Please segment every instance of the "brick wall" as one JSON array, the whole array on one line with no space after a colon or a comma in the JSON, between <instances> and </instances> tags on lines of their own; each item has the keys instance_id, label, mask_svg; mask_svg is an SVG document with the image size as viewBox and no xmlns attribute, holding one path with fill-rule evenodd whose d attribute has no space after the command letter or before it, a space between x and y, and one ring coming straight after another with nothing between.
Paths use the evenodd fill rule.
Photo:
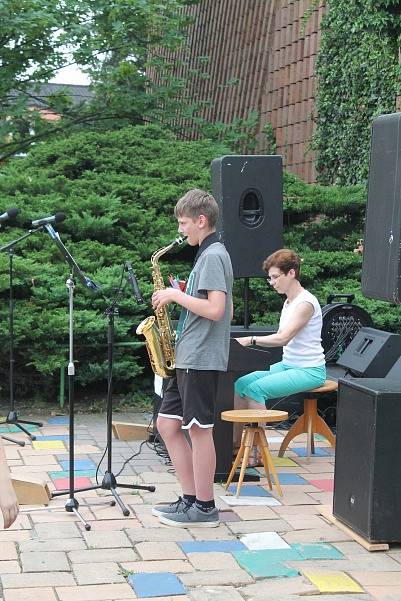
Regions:
<instances>
[{"instance_id":1,"label":"brick wall","mask_svg":"<svg viewBox=\"0 0 401 601\"><path fill-rule=\"evenodd\" d=\"M260 114L259 133L267 121L271 122L276 134L278 153L283 155L285 168L309 182L315 181L314 158L309 146L313 133L313 120L315 89L314 68L319 42L319 27L323 12L321 5L312 13L303 33L301 19L312 0L201 0L200 4L186 9L195 19L189 31L189 66L199 67L195 57L208 56L208 79L197 77L188 85L190 94L201 100L211 100L211 106L204 109L203 114L208 120L230 122L236 118L246 118L254 109ZM177 63L176 74L185 74L185 69ZM263 137L259 135L259 151L263 151ZM235 79L239 84L232 86L225 82ZM184 51L180 55L170 56L171 60L184 57ZM196 138L196 130L191 135Z\"/></svg>"}]
</instances>

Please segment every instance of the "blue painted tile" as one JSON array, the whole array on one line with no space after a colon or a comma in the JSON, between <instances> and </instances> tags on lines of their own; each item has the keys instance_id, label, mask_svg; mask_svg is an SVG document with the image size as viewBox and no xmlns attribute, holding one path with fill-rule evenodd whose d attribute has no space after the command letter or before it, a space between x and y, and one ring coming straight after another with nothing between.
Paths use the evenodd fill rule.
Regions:
<instances>
[{"instance_id":1,"label":"blue painted tile","mask_svg":"<svg viewBox=\"0 0 401 601\"><path fill-rule=\"evenodd\" d=\"M285 485L308 485L309 483L308 481L296 474L292 473L279 473L278 475L280 483L280 484Z\"/></svg>"},{"instance_id":2,"label":"blue painted tile","mask_svg":"<svg viewBox=\"0 0 401 601\"><path fill-rule=\"evenodd\" d=\"M94 462L90 460L86 459L74 459L74 466L75 470L87 470L96 469L96 466ZM69 471L69 460L60 460L60 464L63 469L64 470Z\"/></svg>"},{"instance_id":3,"label":"blue painted tile","mask_svg":"<svg viewBox=\"0 0 401 601\"><path fill-rule=\"evenodd\" d=\"M302 557L304 559L314 559L318 560L331 559L343 559L344 555L337 549L332 545L328 543L297 543L292 545L292 548L298 552Z\"/></svg>"},{"instance_id":4,"label":"blue painted tile","mask_svg":"<svg viewBox=\"0 0 401 601\"><path fill-rule=\"evenodd\" d=\"M289 577L298 576L299 572L295 569L288 566L279 559L296 560L302 560L302 558L294 549L282 549L278 550L269 550L245 551L235 552L234 557L245 570L255 578L270 577Z\"/></svg>"},{"instance_id":5,"label":"blue painted tile","mask_svg":"<svg viewBox=\"0 0 401 601\"><path fill-rule=\"evenodd\" d=\"M80 477L88 477L90 478L95 476L96 474L96 470L75 470L74 472L74 476L75 478ZM53 480L61 478L69 478L69 471L61 471L55 472L57 471L55 471L49 472L49 475Z\"/></svg>"},{"instance_id":6,"label":"blue painted tile","mask_svg":"<svg viewBox=\"0 0 401 601\"><path fill-rule=\"evenodd\" d=\"M314 456L327 456L333 454L328 452L329 450L328 448L322 447L315 447L315 451ZM303 447L294 447L296 448L291 447L291 451L293 451L300 457L306 457L307 455L307 449Z\"/></svg>"},{"instance_id":7,"label":"blue painted tile","mask_svg":"<svg viewBox=\"0 0 401 601\"><path fill-rule=\"evenodd\" d=\"M153 573L146 573L130 574L128 577L128 581L138 598L159 597L173 595L181 595L186 593L186 590L175 574L167 572Z\"/></svg>"},{"instance_id":8,"label":"blue painted tile","mask_svg":"<svg viewBox=\"0 0 401 601\"><path fill-rule=\"evenodd\" d=\"M176 543L180 546L184 553L207 552L222 552L231 553L237 551L245 550L246 546L239 541L233 540L212 540L210 541L185 541Z\"/></svg>"},{"instance_id":9,"label":"blue painted tile","mask_svg":"<svg viewBox=\"0 0 401 601\"><path fill-rule=\"evenodd\" d=\"M1 425L0 430L1 433L20 433L23 431L15 425L11 425L3 424L5 425ZM37 432L39 429L37 426L33 425L26 424L22 424L25 430L26 430L31 433Z\"/></svg>"},{"instance_id":10,"label":"blue painted tile","mask_svg":"<svg viewBox=\"0 0 401 601\"><path fill-rule=\"evenodd\" d=\"M69 440L69 436L67 435L38 435L40 436L36 436L36 440L39 441L45 441L60 440L67 441Z\"/></svg>"},{"instance_id":11,"label":"blue painted tile","mask_svg":"<svg viewBox=\"0 0 401 601\"><path fill-rule=\"evenodd\" d=\"M69 424L69 420L68 416L54 416L56 417L52 417L47 420L47 423L51 425L67 425Z\"/></svg>"},{"instance_id":12,"label":"blue painted tile","mask_svg":"<svg viewBox=\"0 0 401 601\"><path fill-rule=\"evenodd\" d=\"M257 485L243 485L240 492L240 496L253 496L266 497L271 496L269 492L262 487ZM228 489L232 494L236 494L237 488L237 483L230 485Z\"/></svg>"}]
</instances>

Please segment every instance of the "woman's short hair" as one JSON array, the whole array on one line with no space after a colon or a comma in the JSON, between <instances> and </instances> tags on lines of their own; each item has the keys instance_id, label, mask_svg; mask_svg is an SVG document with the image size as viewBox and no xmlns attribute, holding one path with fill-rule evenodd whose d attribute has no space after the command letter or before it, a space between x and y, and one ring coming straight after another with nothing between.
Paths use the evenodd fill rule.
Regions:
<instances>
[{"instance_id":1,"label":"woman's short hair","mask_svg":"<svg viewBox=\"0 0 401 601\"><path fill-rule=\"evenodd\" d=\"M219 214L219 207L213 196L207 192L200 189L193 189L189 191L181 198L177 201L174 211L175 218L184 217L188 217L192 219L197 219L200 215L204 215L208 220L209 227L212 228L216 226Z\"/></svg>"},{"instance_id":2,"label":"woman's short hair","mask_svg":"<svg viewBox=\"0 0 401 601\"><path fill-rule=\"evenodd\" d=\"M268 274L271 267L276 267L286 274L292 269L295 271L295 275L296 279L299 279L301 260L299 256L293 251L289 249L281 249L268 256L265 260L263 264L263 270Z\"/></svg>"}]
</instances>

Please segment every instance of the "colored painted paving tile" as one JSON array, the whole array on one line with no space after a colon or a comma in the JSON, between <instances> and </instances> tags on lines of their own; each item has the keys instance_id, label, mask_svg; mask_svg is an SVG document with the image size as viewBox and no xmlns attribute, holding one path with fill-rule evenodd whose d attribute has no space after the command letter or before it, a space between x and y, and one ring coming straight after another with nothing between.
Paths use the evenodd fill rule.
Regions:
<instances>
[{"instance_id":1,"label":"colored painted paving tile","mask_svg":"<svg viewBox=\"0 0 401 601\"><path fill-rule=\"evenodd\" d=\"M235 540L212 540L210 541L185 541L177 543L181 548L184 553L216 552L221 552L232 553L236 551L246 550L246 546L242 542Z\"/></svg>"},{"instance_id":2,"label":"colored painted paving tile","mask_svg":"<svg viewBox=\"0 0 401 601\"><path fill-rule=\"evenodd\" d=\"M68 416L53 416L55 417L50 417L47 421L48 424L51 425L67 425L69 424L69 420Z\"/></svg>"},{"instance_id":3,"label":"colored painted paving tile","mask_svg":"<svg viewBox=\"0 0 401 601\"><path fill-rule=\"evenodd\" d=\"M318 488L322 491L328 492L332 492L334 489L334 480L332 479L326 479L322 480L309 480L309 483Z\"/></svg>"},{"instance_id":4,"label":"colored painted paving tile","mask_svg":"<svg viewBox=\"0 0 401 601\"><path fill-rule=\"evenodd\" d=\"M300 466L291 459L287 457L281 457L273 456L273 462L276 467L298 467Z\"/></svg>"},{"instance_id":5,"label":"colored painted paving tile","mask_svg":"<svg viewBox=\"0 0 401 601\"><path fill-rule=\"evenodd\" d=\"M343 559L344 555L337 549L332 545L328 543L296 543L291 546L295 550L301 555L303 559L313 559L317 560L332 559Z\"/></svg>"},{"instance_id":6,"label":"colored painted paving tile","mask_svg":"<svg viewBox=\"0 0 401 601\"><path fill-rule=\"evenodd\" d=\"M351 578L346 573L338 571L310 570L306 569L301 572L318 588L320 593L361 593L365 591Z\"/></svg>"},{"instance_id":7,"label":"colored painted paving tile","mask_svg":"<svg viewBox=\"0 0 401 601\"><path fill-rule=\"evenodd\" d=\"M90 478L95 476L96 474L96 470L75 470L74 473L75 478L80 477L86 477ZM69 476L69 470L63 470L65 471L53 472L49 472L49 476L54 480L60 478L68 478Z\"/></svg>"},{"instance_id":8,"label":"colored painted paving tile","mask_svg":"<svg viewBox=\"0 0 401 601\"><path fill-rule=\"evenodd\" d=\"M240 492L240 496L248 496L266 497L271 496L269 492L262 487L257 485L243 485ZM237 484L231 484L227 490L232 493L236 495L237 488Z\"/></svg>"},{"instance_id":9,"label":"colored painted paving tile","mask_svg":"<svg viewBox=\"0 0 401 601\"><path fill-rule=\"evenodd\" d=\"M168 572L155 572L153 573L146 573L130 574L128 577L128 583L130 584L138 598L159 597L165 597L171 595L182 595L186 593L185 588L175 574Z\"/></svg>"},{"instance_id":10,"label":"colored painted paving tile","mask_svg":"<svg viewBox=\"0 0 401 601\"><path fill-rule=\"evenodd\" d=\"M282 560L298 560L302 559L291 547L290 549L276 550L243 551L235 552L234 556L238 563L250 574L255 578L270 577L287 577L296 576L300 573L295 569L286 565Z\"/></svg>"},{"instance_id":11,"label":"colored painted paving tile","mask_svg":"<svg viewBox=\"0 0 401 601\"><path fill-rule=\"evenodd\" d=\"M315 447L315 452L311 455L314 456L327 456L333 454L328 452L329 449L325 447ZM307 457L307 449L303 447L294 447L296 448L291 447L291 451L293 451L300 457Z\"/></svg>"},{"instance_id":12,"label":"colored painted paving tile","mask_svg":"<svg viewBox=\"0 0 401 601\"><path fill-rule=\"evenodd\" d=\"M36 437L36 441L52 441L59 440L66 441L70 440L68 435L39 435L37 436Z\"/></svg>"},{"instance_id":13,"label":"colored painted paving tile","mask_svg":"<svg viewBox=\"0 0 401 601\"><path fill-rule=\"evenodd\" d=\"M42 450L53 449L61 449L65 451L67 449L66 448L63 441L61 440L52 440L50 441L34 441L33 440L32 445L34 449Z\"/></svg>"},{"instance_id":14,"label":"colored painted paving tile","mask_svg":"<svg viewBox=\"0 0 401 601\"><path fill-rule=\"evenodd\" d=\"M9 424L11 425L1 425L0 428L0 433L21 433L22 431L20 428L15 425ZM36 432L39 430L38 426L27 424L22 424L25 430L26 430L31 433Z\"/></svg>"},{"instance_id":15,"label":"colored painted paving tile","mask_svg":"<svg viewBox=\"0 0 401 601\"><path fill-rule=\"evenodd\" d=\"M90 479L86 477L74 477L74 486L76 489L89 487L93 484ZM54 479L54 483L56 490L69 490L69 478L65 477L65 478Z\"/></svg>"},{"instance_id":16,"label":"colored painted paving tile","mask_svg":"<svg viewBox=\"0 0 401 601\"><path fill-rule=\"evenodd\" d=\"M285 485L306 485L310 482L307 481L303 478L296 474L290 473L279 473L278 475L280 483L280 484Z\"/></svg>"},{"instance_id":17,"label":"colored painted paving tile","mask_svg":"<svg viewBox=\"0 0 401 601\"><path fill-rule=\"evenodd\" d=\"M74 459L74 469L77 470L91 470L96 469L96 466L94 462L88 459ZM59 462L63 470L69 471L69 460L60 460Z\"/></svg>"},{"instance_id":18,"label":"colored painted paving tile","mask_svg":"<svg viewBox=\"0 0 401 601\"><path fill-rule=\"evenodd\" d=\"M271 549L275 550L284 549L290 552L291 547L278 533L274 532L258 532L244 535L240 540L245 545L247 549L252 550L262 550ZM281 562L281 559L277 560Z\"/></svg>"}]
</instances>

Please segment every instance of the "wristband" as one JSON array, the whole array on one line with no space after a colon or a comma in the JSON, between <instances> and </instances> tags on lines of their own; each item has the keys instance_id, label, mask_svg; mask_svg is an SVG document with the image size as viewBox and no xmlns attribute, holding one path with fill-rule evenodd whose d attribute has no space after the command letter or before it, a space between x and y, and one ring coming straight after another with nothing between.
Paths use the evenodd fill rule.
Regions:
<instances>
[{"instance_id":1,"label":"wristband","mask_svg":"<svg viewBox=\"0 0 401 601\"><path fill-rule=\"evenodd\" d=\"M253 336L251 336L251 346L256 346L256 338Z\"/></svg>"}]
</instances>

